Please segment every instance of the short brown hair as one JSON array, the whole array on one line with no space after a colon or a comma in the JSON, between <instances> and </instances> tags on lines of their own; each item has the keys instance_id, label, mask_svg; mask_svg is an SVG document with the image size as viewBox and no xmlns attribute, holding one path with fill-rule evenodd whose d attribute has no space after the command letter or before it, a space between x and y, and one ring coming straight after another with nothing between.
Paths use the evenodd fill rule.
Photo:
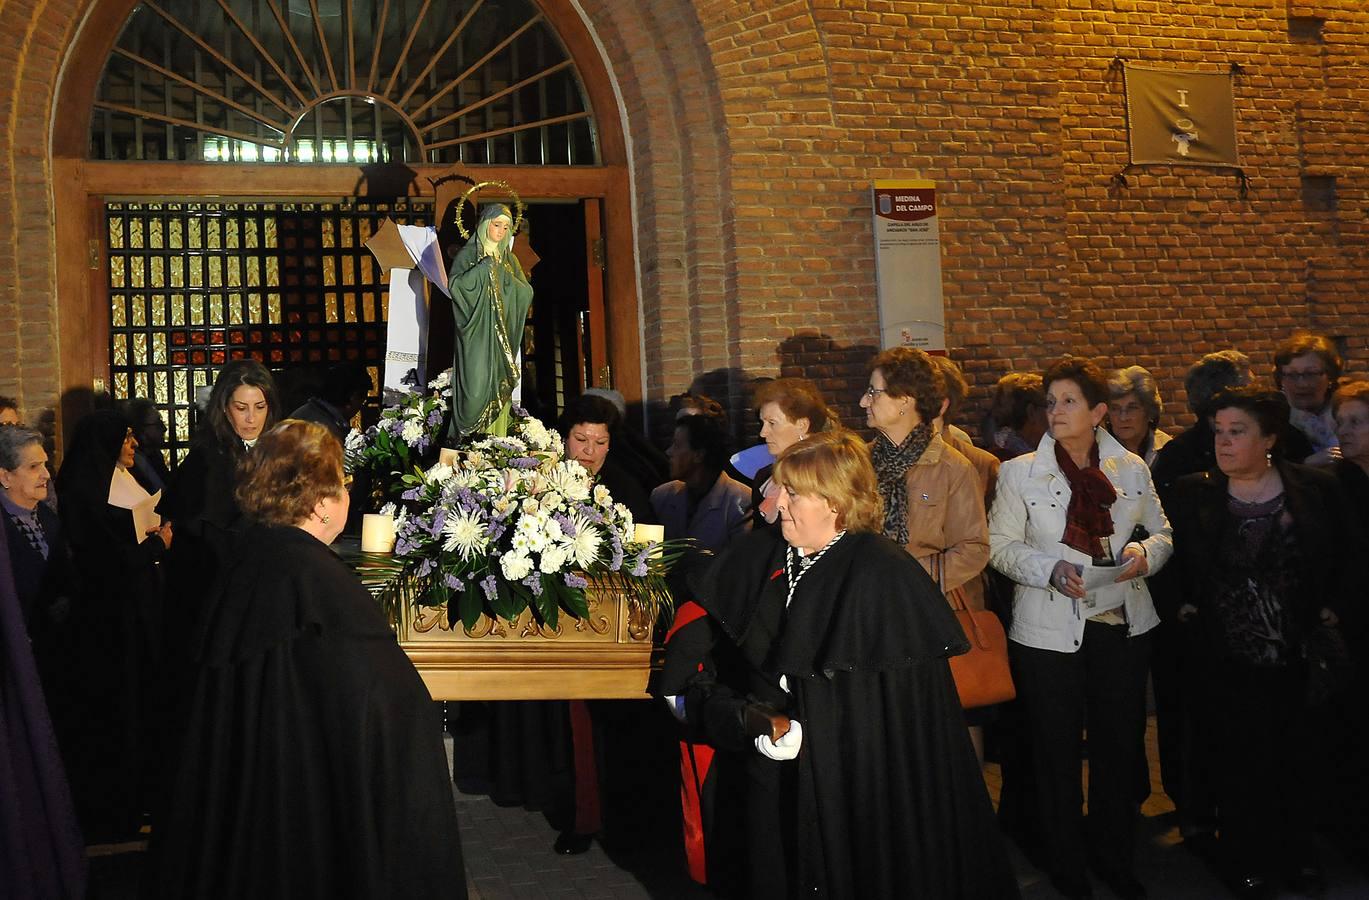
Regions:
<instances>
[{"instance_id":1,"label":"short brown hair","mask_svg":"<svg viewBox=\"0 0 1369 900\"><path fill-rule=\"evenodd\" d=\"M1088 358L1066 355L1046 368L1042 375L1043 388L1048 392L1052 382L1066 380L1073 381L1079 388L1090 407L1108 403L1109 393L1107 379L1099 365Z\"/></svg>"},{"instance_id":2,"label":"short brown hair","mask_svg":"<svg viewBox=\"0 0 1369 900\"><path fill-rule=\"evenodd\" d=\"M1282 454L1285 437L1290 427L1290 405L1284 394L1260 384L1250 384L1245 386L1229 388L1218 392L1209 403L1206 411L1208 415L1215 416L1218 412L1229 409L1239 409L1255 420L1262 436L1276 436L1276 441L1271 451L1276 455Z\"/></svg>"},{"instance_id":3,"label":"short brown hair","mask_svg":"<svg viewBox=\"0 0 1369 900\"><path fill-rule=\"evenodd\" d=\"M1025 372L1008 372L999 379L993 390L990 413L997 427L1009 427L1018 431L1026 425L1033 407L1045 409L1045 394L1041 374Z\"/></svg>"},{"instance_id":4,"label":"short brown hair","mask_svg":"<svg viewBox=\"0 0 1369 900\"><path fill-rule=\"evenodd\" d=\"M318 502L324 498L338 496L343 490L343 453L341 445L329 429L321 424L294 419L286 419L264 434L239 465L239 476L235 494L240 508L248 516L268 525L295 525L306 520Z\"/></svg>"},{"instance_id":5,"label":"short brown hair","mask_svg":"<svg viewBox=\"0 0 1369 900\"><path fill-rule=\"evenodd\" d=\"M775 403L790 423L805 417L809 422L809 431L815 433L824 431L837 420L835 415L826 404L815 384L806 378L789 377L775 379L761 384L754 393L753 405L757 412L768 403Z\"/></svg>"},{"instance_id":6,"label":"short brown hair","mask_svg":"<svg viewBox=\"0 0 1369 900\"><path fill-rule=\"evenodd\" d=\"M922 420L929 422L940 414L942 401L946 399L946 383L940 369L928 353L919 349L904 347L896 347L881 352L870 362L870 374L879 369L886 383L885 393L889 396L898 398L909 397L913 399L916 411Z\"/></svg>"},{"instance_id":7,"label":"short brown hair","mask_svg":"<svg viewBox=\"0 0 1369 900\"><path fill-rule=\"evenodd\" d=\"M1332 388L1342 373L1343 363L1340 355L1333 342L1327 337L1307 332L1297 332L1279 344L1276 349L1274 359L1274 379L1276 387L1282 389L1282 368L1298 357L1314 353L1321 359Z\"/></svg>"},{"instance_id":8,"label":"short brown hair","mask_svg":"<svg viewBox=\"0 0 1369 900\"><path fill-rule=\"evenodd\" d=\"M1351 401L1359 401L1369 407L1369 381L1361 380L1356 380L1345 383L1334 392L1331 403L1333 416L1338 414L1339 408L1343 403Z\"/></svg>"},{"instance_id":9,"label":"short brown hair","mask_svg":"<svg viewBox=\"0 0 1369 900\"><path fill-rule=\"evenodd\" d=\"M884 525L883 502L867 446L853 433L843 428L810 436L805 440L794 444L781 453L775 462L771 477L775 484L801 495L820 496L836 509L838 530L880 532Z\"/></svg>"},{"instance_id":10,"label":"short brown hair","mask_svg":"<svg viewBox=\"0 0 1369 900\"><path fill-rule=\"evenodd\" d=\"M944 379L945 385L945 397L948 402L946 413L948 418L961 408L969 393L969 387L959 365L947 355L932 355L931 359L936 364Z\"/></svg>"}]
</instances>

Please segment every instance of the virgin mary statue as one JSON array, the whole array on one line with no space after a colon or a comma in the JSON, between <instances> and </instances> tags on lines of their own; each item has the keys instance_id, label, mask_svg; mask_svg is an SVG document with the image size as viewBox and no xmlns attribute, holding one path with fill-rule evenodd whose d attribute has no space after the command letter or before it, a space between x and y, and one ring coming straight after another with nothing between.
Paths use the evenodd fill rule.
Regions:
<instances>
[{"instance_id":1,"label":"virgin mary statue","mask_svg":"<svg viewBox=\"0 0 1369 900\"><path fill-rule=\"evenodd\" d=\"M454 309L456 327L451 436L459 438L475 433L506 435L512 393L520 378L518 355L524 325L534 292L513 251L513 217L508 205L490 203L482 208L479 221L469 240L457 254L449 270L449 287Z\"/></svg>"}]
</instances>

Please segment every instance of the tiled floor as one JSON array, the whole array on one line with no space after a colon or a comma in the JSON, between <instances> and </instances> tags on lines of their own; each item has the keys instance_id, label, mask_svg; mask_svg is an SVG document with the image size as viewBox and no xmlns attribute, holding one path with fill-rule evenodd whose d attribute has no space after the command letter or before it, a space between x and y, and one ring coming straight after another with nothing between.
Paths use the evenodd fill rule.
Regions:
<instances>
[{"instance_id":1,"label":"tiled floor","mask_svg":"<svg viewBox=\"0 0 1369 900\"><path fill-rule=\"evenodd\" d=\"M559 856L551 850L556 835L541 814L496 806L484 797L456 794L471 897L487 900L624 900L631 898L707 898L711 895L687 879L675 849L611 855L596 843L584 856ZM1171 820L1173 807L1159 789L1157 768L1152 764L1153 795L1143 808L1142 844L1138 851L1138 872L1154 900L1206 900L1228 896L1222 886L1196 857L1184 850ZM135 900L142 855L139 843L115 848L92 848L93 900ZM1326 896L1335 900L1369 899L1369 878L1328 849L1330 888ZM1038 871L1011 847L1024 900L1051 900L1058 896ZM986 768L986 779L996 800L999 786L997 766ZM1156 760L1153 719L1148 734L1150 758ZM1099 887L1100 900L1110 895Z\"/></svg>"}]
</instances>

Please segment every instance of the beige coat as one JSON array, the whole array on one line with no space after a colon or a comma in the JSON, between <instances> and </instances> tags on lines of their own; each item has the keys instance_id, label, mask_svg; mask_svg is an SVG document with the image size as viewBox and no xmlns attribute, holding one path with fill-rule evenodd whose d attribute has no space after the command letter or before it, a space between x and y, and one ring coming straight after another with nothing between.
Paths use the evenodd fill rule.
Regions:
<instances>
[{"instance_id":1,"label":"beige coat","mask_svg":"<svg viewBox=\"0 0 1369 900\"><path fill-rule=\"evenodd\" d=\"M940 435L935 435L918 461L909 468L906 478L908 497L908 541L904 548L935 576L935 557L941 553L944 590L962 587L966 605L973 609L983 609L985 601L981 574L990 560L989 536L984 501L984 487L974 466L959 452L947 444Z\"/></svg>"}]
</instances>

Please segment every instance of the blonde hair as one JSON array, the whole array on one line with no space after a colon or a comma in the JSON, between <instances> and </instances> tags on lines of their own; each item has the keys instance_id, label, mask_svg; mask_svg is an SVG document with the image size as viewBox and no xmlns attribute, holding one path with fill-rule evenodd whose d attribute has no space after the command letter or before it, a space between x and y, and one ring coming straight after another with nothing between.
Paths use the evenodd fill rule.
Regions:
<instances>
[{"instance_id":1,"label":"blonde hair","mask_svg":"<svg viewBox=\"0 0 1369 900\"><path fill-rule=\"evenodd\" d=\"M852 531L881 531L884 523L883 502L867 445L853 433L843 428L812 435L792 445L780 454L774 465L771 477L774 483L797 494L822 497L837 512L837 528Z\"/></svg>"}]
</instances>

